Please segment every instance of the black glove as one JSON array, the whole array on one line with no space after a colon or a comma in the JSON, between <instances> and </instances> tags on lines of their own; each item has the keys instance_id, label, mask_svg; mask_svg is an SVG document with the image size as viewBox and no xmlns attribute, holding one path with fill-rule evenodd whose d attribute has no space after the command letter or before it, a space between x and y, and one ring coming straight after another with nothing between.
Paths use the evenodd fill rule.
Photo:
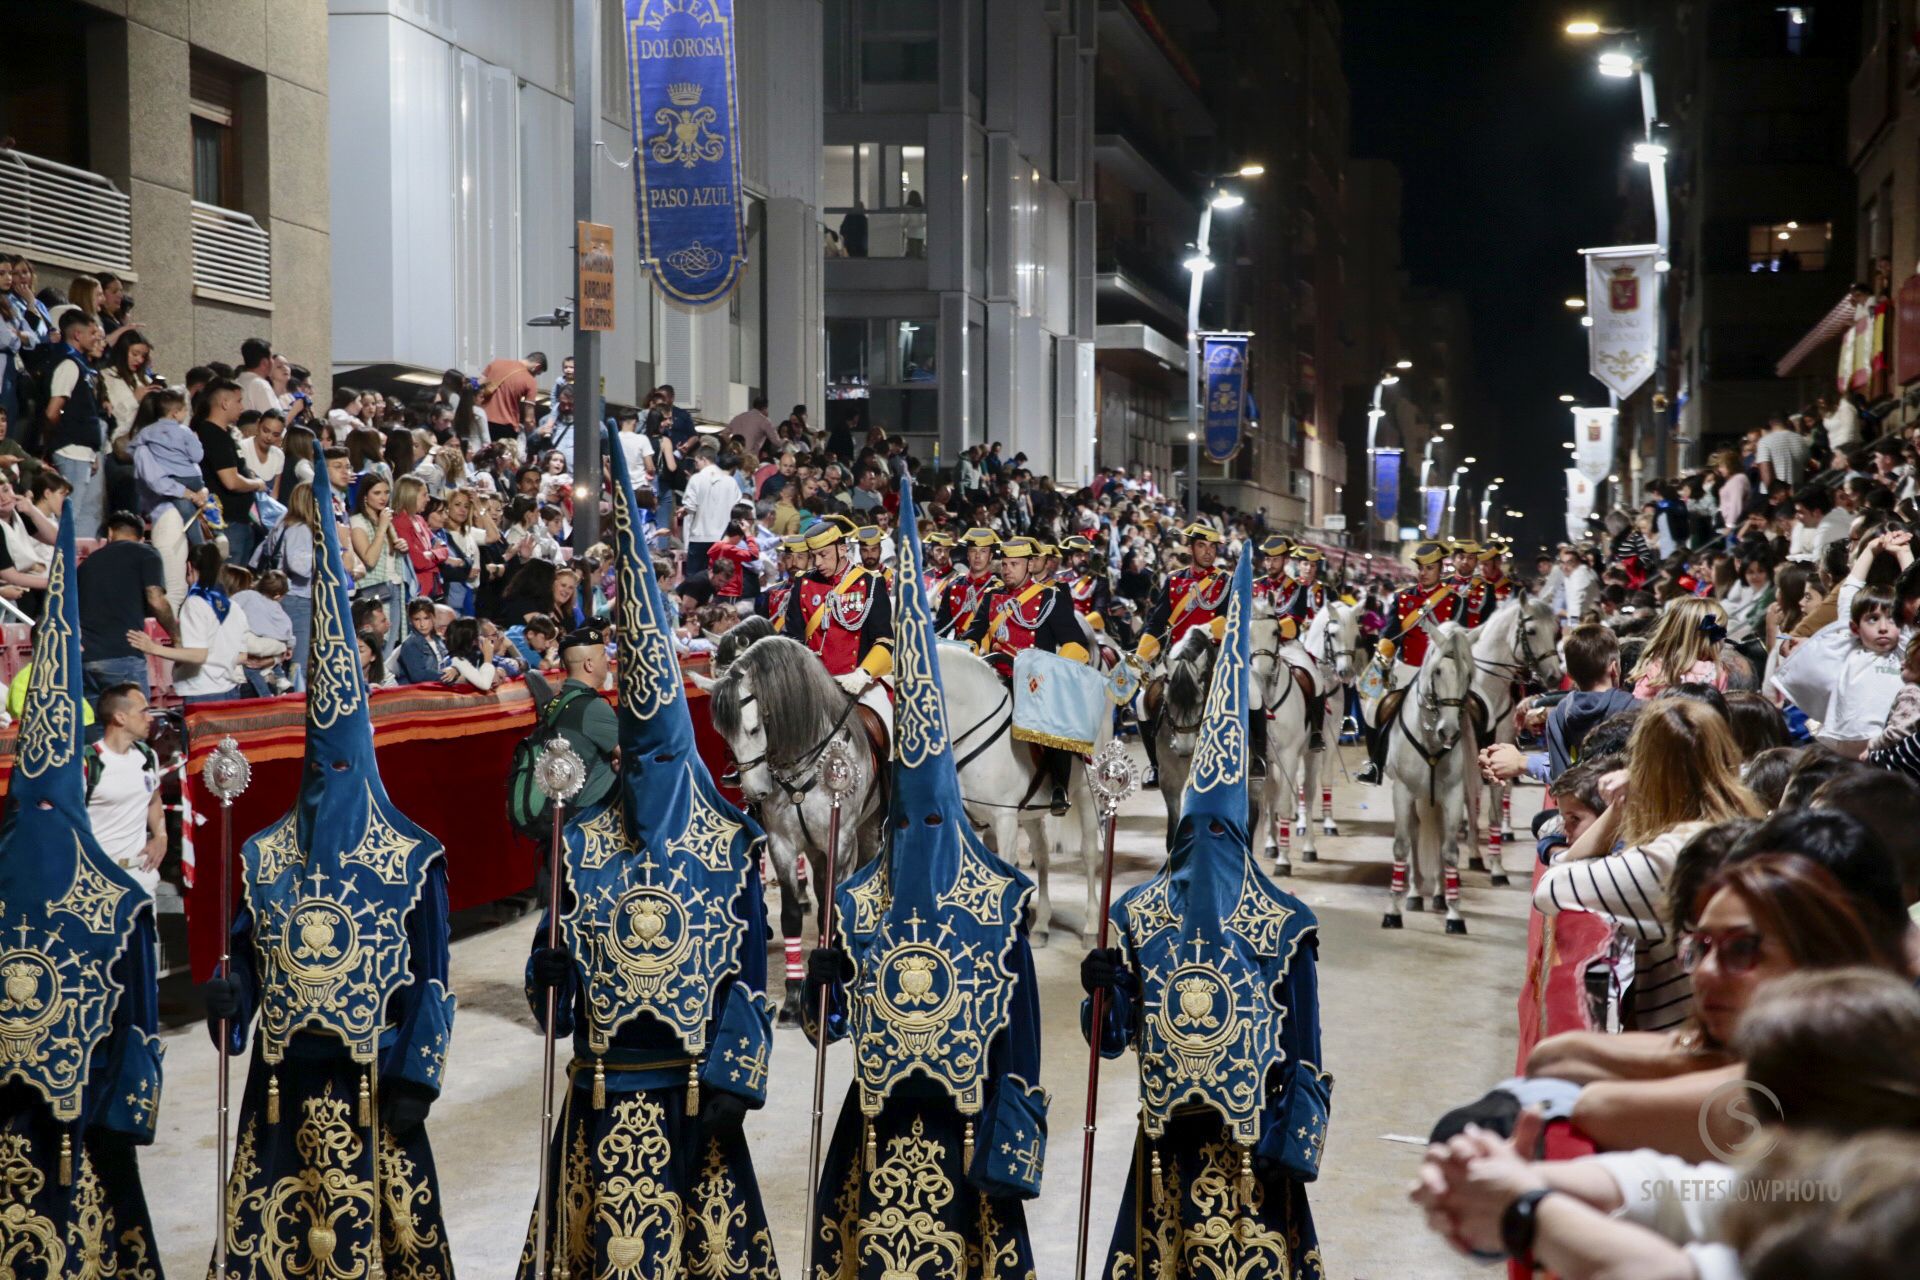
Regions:
<instances>
[{"instance_id":1,"label":"black glove","mask_svg":"<svg viewBox=\"0 0 1920 1280\"><path fill-rule=\"evenodd\" d=\"M541 947L533 950L530 969L535 990L541 992L565 986L573 971L573 958L569 950L564 947L554 948Z\"/></svg>"},{"instance_id":2,"label":"black glove","mask_svg":"<svg viewBox=\"0 0 1920 1280\"><path fill-rule=\"evenodd\" d=\"M1119 948L1091 949L1083 959L1080 972L1083 990L1090 995L1098 991L1112 993L1131 989L1132 981L1122 952Z\"/></svg>"},{"instance_id":3,"label":"black glove","mask_svg":"<svg viewBox=\"0 0 1920 1280\"><path fill-rule=\"evenodd\" d=\"M231 1020L238 1016L242 995L240 983L234 977L216 977L205 983L201 989L208 1020L213 1023L223 1019Z\"/></svg>"},{"instance_id":4,"label":"black glove","mask_svg":"<svg viewBox=\"0 0 1920 1280\"><path fill-rule=\"evenodd\" d=\"M404 1140L419 1130L428 1117L434 1098L432 1093L418 1085L398 1080L385 1085L380 1107L382 1124L385 1130L397 1140Z\"/></svg>"},{"instance_id":5,"label":"black glove","mask_svg":"<svg viewBox=\"0 0 1920 1280\"><path fill-rule=\"evenodd\" d=\"M704 1092L699 1117L700 1140L703 1147L711 1140L717 1138L723 1139L739 1132L749 1109L749 1101L738 1095L721 1089L709 1089Z\"/></svg>"},{"instance_id":6,"label":"black glove","mask_svg":"<svg viewBox=\"0 0 1920 1280\"><path fill-rule=\"evenodd\" d=\"M837 984L844 984L854 977L854 966L850 956L844 949L815 947L808 955L806 970L804 997L808 1009L817 1009L821 991Z\"/></svg>"}]
</instances>

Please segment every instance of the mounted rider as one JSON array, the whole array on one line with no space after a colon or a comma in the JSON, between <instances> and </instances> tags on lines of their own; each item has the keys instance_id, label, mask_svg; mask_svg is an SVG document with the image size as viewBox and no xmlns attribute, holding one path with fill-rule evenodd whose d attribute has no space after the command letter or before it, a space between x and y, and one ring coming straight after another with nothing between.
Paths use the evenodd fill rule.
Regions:
<instances>
[{"instance_id":1,"label":"mounted rider","mask_svg":"<svg viewBox=\"0 0 1920 1280\"><path fill-rule=\"evenodd\" d=\"M856 693L889 674L892 668L893 630L891 600L883 577L862 565L849 563L848 541L855 528L847 517L833 516L822 520L806 537L813 567L789 596L783 632L801 641L821 659L829 672Z\"/></svg>"},{"instance_id":2,"label":"mounted rider","mask_svg":"<svg viewBox=\"0 0 1920 1280\"><path fill-rule=\"evenodd\" d=\"M1505 573L1504 559L1507 548L1498 544L1488 544L1477 552L1478 571L1468 584L1462 619L1464 626L1478 627L1487 621L1503 602L1512 597L1516 590L1516 582Z\"/></svg>"},{"instance_id":3,"label":"mounted rider","mask_svg":"<svg viewBox=\"0 0 1920 1280\"><path fill-rule=\"evenodd\" d=\"M1278 541L1289 543L1284 562L1287 566L1276 587L1262 596L1256 582L1256 599L1266 598L1273 615L1280 620L1281 658L1315 676L1315 661L1298 645L1287 643L1299 639L1313 619L1328 605L1331 595L1319 576L1326 556L1317 548L1282 538L1270 538L1263 548ZM1324 750L1325 744L1323 729L1328 696L1324 691L1308 694L1309 751ZM1268 552L1270 560L1278 557ZM1272 574L1262 581L1272 581Z\"/></svg>"},{"instance_id":4,"label":"mounted rider","mask_svg":"<svg viewBox=\"0 0 1920 1280\"><path fill-rule=\"evenodd\" d=\"M1216 620L1223 620L1231 587L1231 575L1215 564L1224 537L1217 529L1197 521L1185 530L1191 562L1187 567L1171 573L1156 594L1134 656L1141 668L1150 667L1162 652L1173 649L1195 626L1213 627ZM1153 739L1159 715L1150 689L1148 714L1141 726L1142 741L1154 770L1158 767ZM1254 716L1254 733L1264 734L1263 718ZM1264 750L1254 751L1256 760L1264 760Z\"/></svg>"},{"instance_id":5,"label":"mounted rider","mask_svg":"<svg viewBox=\"0 0 1920 1280\"><path fill-rule=\"evenodd\" d=\"M993 570L993 563L999 540L991 528L975 527L967 530L958 541L965 550L967 571L952 577L939 601L936 613L936 630L941 636L962 637L972 628L975 615L989 592L999 585Z\"/></svg>"},{"instance_id":6,"label":"mounted rider","mask_svg":"<svg viewBox=\"0 0 1920 1280\"><path fill-rule=\"evenodd\" d=\"M799 533L783 538L780 545L780 567L787 577L784 581L769 587L763 593L759 613L770 620L776 633L783 632L789 600L797 584L805 578L810 569L811 557L807 538Z\"/></svg>"},{"instance_id":7,"label":"mounted rider","mask_svg":"<svg viewBox=\"0 0 1920 1280\"><path fill-rule=\"evenodd\" d=\"M1411 684L1425 661L1430 645L1430 627L1456 620L1463 604L1458 583L1446 579L1449 544L1432 541L1419 544L1412 556L1418 574L1416 583L1397 592L1390 606L1390 633L1380 639L1376 665L1390 664L1385 692L1377 701L1368 732L1369 764L1356 776L1356 781L1377 786L1382 780L1388 738L1383 728L1391 719L1390 708L1398 706L1393 694Z\"/></svg>"},{"instance_id":8,"label":"mounted rider","mask_svg":"<svg viewBox=\"0 0 1920 1280\"><path fill-rule=\"evenodd\" d=\"M956 542L952 535L937 529L927 533L923 538L923 544L926 554L926 593L929 603L936 606L947 586L954 576L951 554Z\"/></svg>"},{"instance_id":9,"label":"mounted rider","mask_svg":"<svg viewBox=\"0 0 1920 1280\"><path fill-rule=\"evenodd\" d=\"M1446 577L1463 596L1474 577L1481 548L1476 540L1467 538L1449 540L1447 544L1449 554Z\"/></svg>"},{"instance_id":10,"label":"mounted rider","mask_svg":"<svg viewBox=\"0 0 1920 1280\"><path fill-rule=\"evenodd\" d=\"M1076 612L1086 619L1097 630L1104 629L1104 620L1110 609L1111 585L1107 574L1095 572L1091 564L1094 547L1089 538L1076 534L1063 540L1060 546L1066 563L1056 576L1056 581L1067 593Z\"/></svg>"},{"instance_id":11,"label":"mounted rider","mask_svg":"<svg viewBox=\"0 0 1920 1280\"><path fill-rule=\"evenodd\" d=\"M1066 590L1033 574L1037 544L1025 537L1002 540L1000 583L976 613L973 627L962 637L1006 679L1011 679L1015 657L1024 650L1036 649L1085 664L1089 658L1083 634ZM1051 810L1056 817L1066 814L1068 807L1066 790L1071 766L1071 754L1051 745L1043 749L1052 783Z\"/></svg>"}]
</instances>

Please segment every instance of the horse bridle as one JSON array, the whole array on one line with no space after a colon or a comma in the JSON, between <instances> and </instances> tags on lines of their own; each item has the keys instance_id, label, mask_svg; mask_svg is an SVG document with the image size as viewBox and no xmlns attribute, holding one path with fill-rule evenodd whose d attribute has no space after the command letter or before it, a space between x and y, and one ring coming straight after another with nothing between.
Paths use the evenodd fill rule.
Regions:
<instances>
[{"instance_id":1,"label":"horse bridle","mask_svg":"<svg viewBox=\"0 0 1920 1280\"><path fill-rule=\"evenodd\" d=\"M1408 725L1404 703L1396 717L1405 738L1429 769L1429 804L1437 804L1437 774L1439 764L1456 748L1465 732L1464 724L1457 727L1450 738L1442 738L1438 747L1430 750ZM1421 734L1430 736L1438 731L1441 711L1448 708L1465 709L1466 697L1448 699L1438 697L1432 681L1428 680L1424 686L1417 686Z\"/></svg>"},{"instance_id":2,"label":"horse bridle","mask_svg":"<svg viewBox=\"0 0 1920 1280\"><path fill-rule=\"evenodd\" d=\"M798 809L804 798L819 783L820 773L817 766L827 747L842 730L859 700L842 690L845 706L825 734L788 769L784 770L770 763L771 745L759 755L745 760L736 759L735 770L742 774L763 764L767 766L769 773ZM740 699L742 710L757 701L757 693L750 693ZM764 719L761 724L761 733L766 735ZM802 784L798 779L804 776L806 780Z\"/></svg>"}]
</instances>

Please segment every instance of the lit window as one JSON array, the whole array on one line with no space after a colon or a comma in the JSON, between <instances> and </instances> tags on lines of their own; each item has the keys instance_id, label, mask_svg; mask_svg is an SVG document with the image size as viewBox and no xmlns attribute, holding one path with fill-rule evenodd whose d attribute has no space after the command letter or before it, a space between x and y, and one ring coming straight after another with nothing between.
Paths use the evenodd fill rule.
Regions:
<instances>
[{"instance_id":1,"label":"lit window","mask_svg":"<svg viewBox=\"0 0 1920 1280\"><path fill-rule=\"evenodd\" d=\"M1748 234L1748 270L1753 273L1781 274L1805 271L1823 271L1827 269L1832 230L1830 221L1806 222L1791 220L1786 222L1767 224L1750 224Z\"/></svg>"}]
</instances>

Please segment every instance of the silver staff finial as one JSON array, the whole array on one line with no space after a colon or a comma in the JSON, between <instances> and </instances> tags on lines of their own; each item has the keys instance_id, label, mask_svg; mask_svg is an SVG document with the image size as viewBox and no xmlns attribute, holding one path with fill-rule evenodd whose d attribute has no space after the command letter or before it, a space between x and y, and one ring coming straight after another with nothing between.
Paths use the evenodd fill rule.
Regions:
<instances>
[{"instance_id":1,"label":"silver staff finial","mask_svg":"<svg viewBox=\"0 0 1920 1280\"><path fill-rule=\"evenodd\" d=\"M1140 786L1141 775L1124 745L1117 740L1111 740L1094 755L1089 776L1089 784L1100 802L1104 816L1111 817Z\"/></svg>"},{"instance_id":2,"label":"silver staff finial","mask_svg":"<svg viewBox=\"0 0 1920 1280\"><path fill-rule=\"evenodd\" d=\"M534 766L534 780L536 785L549 800L563 804L569 801L583 789L587 780L587 769L579 754L566 740L557 738L543 749Z\"/></svg>"},{"instance_id":3,"label":"silver staff finial","mask_svg":"<svg viewBox=\"0 0 1920 1280\"><path fill-rule=\"evenodd\" d=\"M209 791L223 803L229 803L248 788L251 778L251 766L232 736L222 738L209 755L203 767L203 779Z\"/></svg>"}]
</instances>

